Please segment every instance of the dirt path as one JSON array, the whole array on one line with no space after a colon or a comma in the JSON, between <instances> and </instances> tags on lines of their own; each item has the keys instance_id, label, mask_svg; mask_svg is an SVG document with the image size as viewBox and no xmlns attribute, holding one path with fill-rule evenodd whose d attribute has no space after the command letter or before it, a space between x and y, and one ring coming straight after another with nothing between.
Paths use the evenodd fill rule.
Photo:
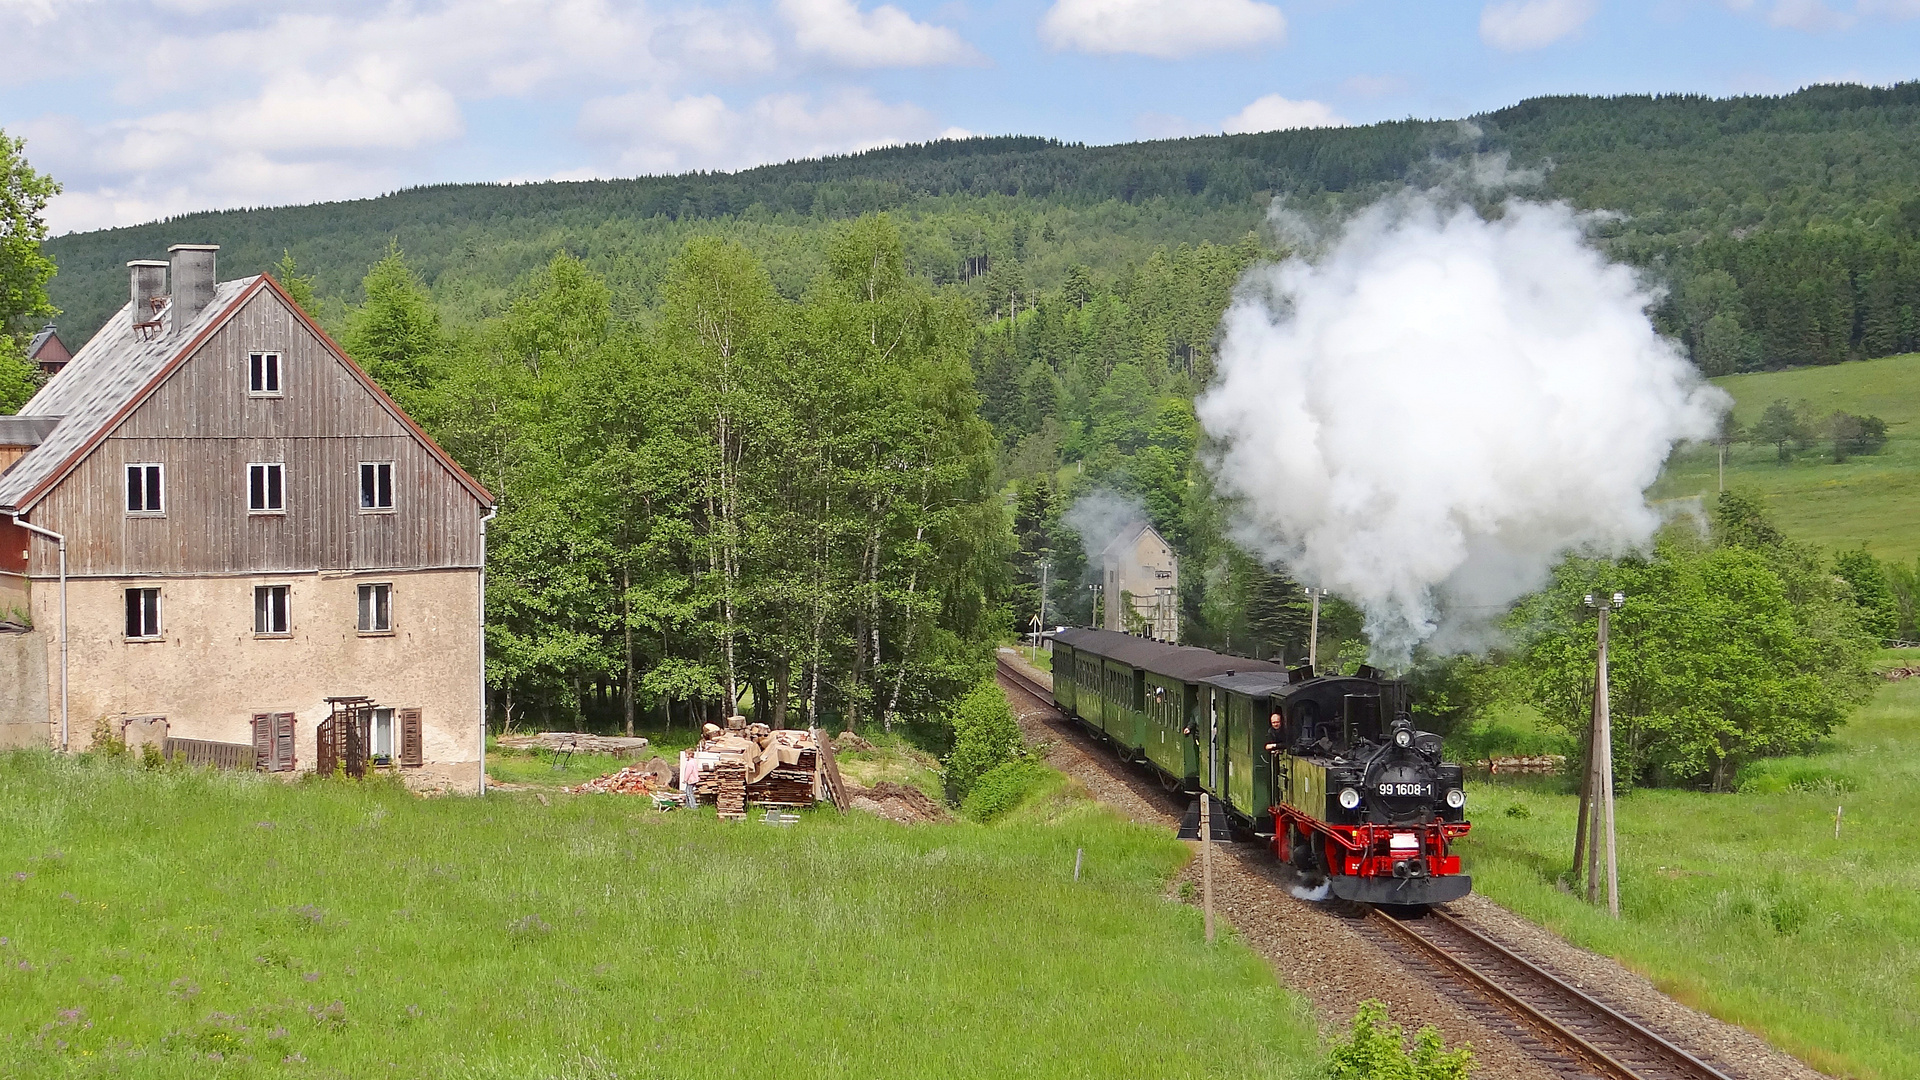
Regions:
<instances>
[{"instance_id":1,"label":"dirt path","mask_svg":"<svg viewBox=\"0 0 1920 1080\"><path fill-rule=\"evenodd\" d=\"M1272 963L1280 979L1309 998L1329 1035L1342 1031L1361 1002L1374 997L1386 1003L1396 1023L1412 1027L1433 1024L1451 1045L1472 1043L1478 1064L1473 1075L1491 1080L1565 1080L1592 1075L1513 1021L1504 1009L1438 981L1425 960L1404 960L1357 927L1354 918L1293 896L1299 882L1260 845L1223 844L1215 846L1215 903L1237 935ZM1681 1005L1611 959L1575 947L1477 895L1447 906L1450 913L1483 928L1538 965L1574 978L1589 993L1644 1020L1651 1020L1729 1076L1749 1080L1819 1080L1820 1074L1744 1030ZM1184 796L1169 795L1141 770L1121 764L1106 745L1009 680L1001 679L1028 741L1043 750L1047 764L1084 783L1093 795L1139 823L1175 828L1188 803ZM1198 883L1197 859L1180 877Z\"/></svg>"}]
</instances>

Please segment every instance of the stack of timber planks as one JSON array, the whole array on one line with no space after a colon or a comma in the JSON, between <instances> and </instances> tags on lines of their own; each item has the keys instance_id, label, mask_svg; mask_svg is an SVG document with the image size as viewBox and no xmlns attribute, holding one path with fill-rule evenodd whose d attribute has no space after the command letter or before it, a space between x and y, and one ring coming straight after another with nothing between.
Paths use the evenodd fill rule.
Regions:
<instances>
[{"instance_id":1,"label":"stack of timber planks","mask_svg":"<svg viewBox=\"0 0 1920 1080\"><path fill-rule=\"evenodd\" d=\"M701 768L693 789L702 802L714 801L723 817L744 816L747 803L773 807L796 807L813 805L820 789L820 752L812 732L786 729L774 730L755 724L742 732L725 732L711 735L688 753Z\"/></svg>"},{"instance_id":2,"label":"stack of timber planks","mask_svg":"<svg viewBox=\"0 0 1920 1080\"><path fill-rule=\"evenodd\" d=\"M501 736L497 741L502 748L523 749L541 748L556 751L608 754L618 757L638 757L650 747L647 739L638 737L602 736L588 733L562 732L542 732L537 734Z\"/></svg>"}]
</instances>

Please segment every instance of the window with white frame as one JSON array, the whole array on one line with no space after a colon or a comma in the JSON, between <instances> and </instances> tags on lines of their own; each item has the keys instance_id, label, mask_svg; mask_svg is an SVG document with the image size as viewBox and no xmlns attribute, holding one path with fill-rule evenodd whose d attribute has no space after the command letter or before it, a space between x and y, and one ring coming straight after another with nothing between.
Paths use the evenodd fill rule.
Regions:
<instances>
[{"instance_id":1,"label":"window with white frame","mask_svg":"<svg viewBox=\"0 0 1920 1080\"><path fill-rule=\"evenodd\" d=\"M376 511L392 509L394 505L393 492L393 463L389 462L360 463L360 508L364 511Z\"/></svg>"},{"instance_id":2,"label":"window with white frame","mask_svg":"<svg viewBox=\"0 0 1920 1080\"><path fill-rule=\"evenodd\" d=\"M130 588L125 591L126 613L126 637L130 640L155 639L161 637L160 592L159 588Z\"/></svg>"},{"instance_id":3,"label":"window with white frame","mask_svg":"<svg viewBox=\"0 0 1920 1080\"><path fill-rule=\"evenodd\" d=\"M374 708L372 712L369 736L369 758L374 764L389 765L395 760L397 744L395 722L395 710L391 708Z\"/></svg>"},{"instance_id":4,"label":"window with white frame","mask_svg":"<svg viewBox=\"0 0 1920 1080\"><path fill-rule=\"evenodd\" d=\"M255 635L284 635L290 633L290 586L285 585L257 586L254 591Z\"/></svg>"},{"instance_id":5,"label":"window with white frame","mask_svg":"<svg viewBox=\"0 0 1920 1080\"><path fill-rule=\"evenodd\" d=\"M126 465L126 509L129 514L159 514L163 512L163 472L161 464L147 463L135 463Z\"/></svg>"},{"instance_id":6,"label":"window with white frame","mask_svg":"<svg viewBox=\"0 0 1920 1080\"><path fill-rule=\"evenodd\" d=\"M255 396L281 396L281 355L273 352L255 352L250 355L250 368L249 393Z\"/></svg>"},{"instance_id":7,"label":"window with white frame","mask_svg":"<svg viewBox=\"0 0 1920 1080\"><path fill-rule=\"evenodd\" d=\"M248 467L248 504L250 513L283 513L285 509L284 498L284 463L250 463Z\"/></svg>"},{"instance_id":8,"label":"window with white frame","mask_svg":"<svg viewBox=\"0 0 1920 1080\"><path fill-rule=\"evenodd\" d=\"M358 630L362 633L386 633L392 631L392 610L391 603L392 585L388 583L370 583L358 585Z\"/></svg>"}]
</instances>

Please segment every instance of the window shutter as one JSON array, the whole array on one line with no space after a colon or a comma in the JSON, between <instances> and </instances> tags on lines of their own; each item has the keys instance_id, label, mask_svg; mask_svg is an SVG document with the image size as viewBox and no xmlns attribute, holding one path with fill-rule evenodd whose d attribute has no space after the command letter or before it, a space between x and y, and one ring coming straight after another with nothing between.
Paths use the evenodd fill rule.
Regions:
<instances>
[{"instance_id":1,"label":"window shutter","mask_svg":"<svg viewBox=\"0 0 1920 1080\"><path fill-rule=\"evenodd\" d=\"M275 764L273 756L273 714L257 713L252 715L252 730L255 759L255 768L259 771L275 771Z\"/></svg>"},{"instance_id":2,"label":"window shutter","mask_svg":"<svg viewBox=\"0 0 1920 1080\"><path fill-rule=\"evenodd\" d=\"M296 766L296 761L294 737L295 733L295 713L278 713L273 716L273 737L274 771L293 771Z\"/></svg>"},{"instance_id":3,"label":"window shutter","mask_svg":"<svg viewBox=\"0 0 1920 1080\"><path fill-rule=\"evenodd\" d=\"M400 733L400 764L404 766L419 766L423 764L422 710L415 708L404 708L397 711Z\"/></svg>"}]
</instances>

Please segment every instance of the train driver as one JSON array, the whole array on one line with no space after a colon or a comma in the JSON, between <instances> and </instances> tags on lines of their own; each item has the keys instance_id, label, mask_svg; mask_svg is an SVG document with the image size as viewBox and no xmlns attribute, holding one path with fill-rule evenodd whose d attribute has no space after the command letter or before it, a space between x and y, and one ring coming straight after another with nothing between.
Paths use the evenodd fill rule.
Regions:
<instances>
[{"instance_id":1,"label":"train driver","mask_svg":"<svg viewBox=\"0 0 1920 1080\"><path fill-rule=\"evenodd\" d=\"M1283 718L1282 713L1277 709L1272 712L1269 722L1270 727L1268 740L1265 747L1268 754L1273 755L1278 754L1281 749L1282 740Z\"/></svg>"}]
</instances>

